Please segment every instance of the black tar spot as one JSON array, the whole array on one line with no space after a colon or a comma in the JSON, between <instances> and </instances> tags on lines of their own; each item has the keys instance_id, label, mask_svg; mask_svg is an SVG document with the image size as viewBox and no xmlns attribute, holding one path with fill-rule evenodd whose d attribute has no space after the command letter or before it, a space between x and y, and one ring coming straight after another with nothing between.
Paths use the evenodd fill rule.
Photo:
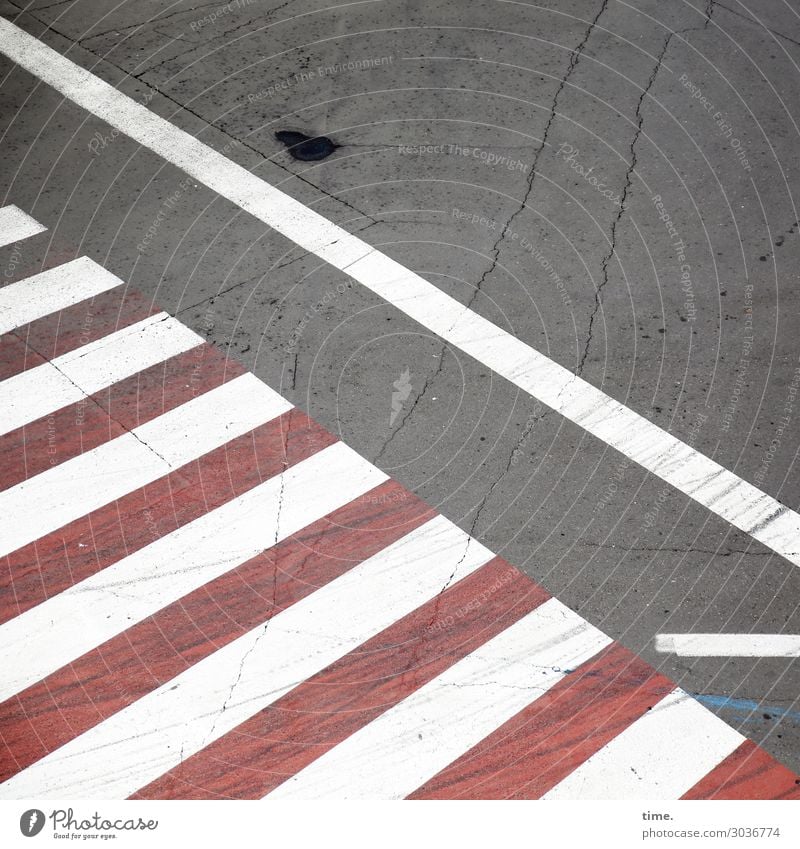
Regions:
<instances>
[{"instance_id":1,"label":"black tar spot","mask_svg":"<svg viewBox=\"0 0 800 849\"><path fill-rule=\"evenodd\" d=\"M291 156L297 160L306 161L317 161L326 158L339 146L325 136L311 137L297 131L276 131L275 135L276 139L286 146Z\"/></svg>"}]
</instances>

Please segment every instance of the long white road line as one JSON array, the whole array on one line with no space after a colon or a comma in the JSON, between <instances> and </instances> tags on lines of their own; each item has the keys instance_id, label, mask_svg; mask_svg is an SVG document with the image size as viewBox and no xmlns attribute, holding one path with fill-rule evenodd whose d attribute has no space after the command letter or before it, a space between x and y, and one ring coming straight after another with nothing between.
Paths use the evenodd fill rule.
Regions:
<instances>
[{"instance_id":1,"label":"long white road line","mask_svg":"<svg viewBox=\"0 0 800 849\"><path fill-rule=\"evenodd\" d=\"M522 341L473 312L414 273L243 168L64 57L7 20L0 18L0 49L9 58L77 104L168 161L308 251L336 267L451 344L471 356L545 404L791 562L800 566L800 515L535 350Z\"/></svg>"},{"instance_id":2,"label":"long white road line","mask_svg":"<svg viewBox=\"0 0 800 849\"><path fill-rule=\"evenodd\" d=\"M0 248L45 231L47 229L29 215L15 206L11 205L0 208Z\"/></svg>"},{"instance_id":3,"label":"long white road line","mask_svg":"<svg viewBox=\"0 0 800 849\"><path fill-rule=\"evenodd\" d=\"M450 580L460 580L491 559L493 554L440 515L188 669L155 690L0 784L0 798L125 798L268 706L295 687L437 595ZM320 488L318 484L307 484L308 489ZM354 460L369 465L354 454ZM337 487L346 479L338 478Z\"/></svg>"},{"instance_id":4,"label":"long white road line","mask_svg":"<svg viewBox=\"0 0 800 849\"><path fill-rule=\"evenodd\" d=\"M800 635L743 633L737 634L687 633L685 634L657 634L655 642L656 650L663 653L671 653L685 657L800 657Z\"/></svg>"}]
</instances>

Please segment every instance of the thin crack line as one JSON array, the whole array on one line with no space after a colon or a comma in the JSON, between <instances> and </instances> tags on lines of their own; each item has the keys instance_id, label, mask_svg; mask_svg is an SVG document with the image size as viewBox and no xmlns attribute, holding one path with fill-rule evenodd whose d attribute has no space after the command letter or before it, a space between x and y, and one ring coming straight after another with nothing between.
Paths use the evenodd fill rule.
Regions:
<instances>
[{"instance_id":1,"label":"thin crack line","mask_svg":"<svg viewBox=\"0 0 800 849\"><path fill-rule=\"evenodd\" d=\"M491 250L493 257L490 267L484 271L476 285L472 294L465 307L465 311L470 310L486 279L496 268L504 239L512 224L519 214L526 208L532 192L537 172L537 168L540 158L546 147L549 134L556 117L559 98L568 81L575 69L589 39L599 19L607 8L608 0L603 0L602 6L595 17L589 25L582 40L571 53L568 67L559 84L553 98L549 116L543 132L541 142L534 156L532 163L525 193L519 206L508 219Z\"/></svg>"},{"instance_id":2,"label":"thin crack line","mask_svg":"<svg viewBox=\"0 0 800 849\"><path fill-rule=\"evenodd\" d=\"M609 241L610 246L601 263L601 280L595 291L595 304L589 319L586 342L575 372L576 377L581 375L586 362L593 337L594 323L601 307L601 293L609 282L609 264L616 251L616 243L617 227L625 212L625 204L632 185L632 177L637 164L636 146L643 130L644 117L642 111L644 100L654 83L671 40L675 32L669 32L658 56L657 62L638 100L635 112L637 120L637 128L630 145L630 164L626 171L625 182L620 197L619 209L612 223Z\"/></svg>"},{"instance_id":3,"label":"thin crack line","mask_svg":"<svg viewBox=\"0 0 800 849\"><path fill-rule=\"evenodd\" d=\"M712 5L718 6L749 23L765 30L795 45L800 46L800 41L792 37L773 29L754 19L726 5L718 0L712 0Z\"/></svg>"},{"instance_id":4,"label":"thin crack line","mask_svg":"<svg viewBox=\"0 0 800 849\"><path fill-rule=\"evenodd\" d=\"M511 452L505 468L490 486L486 494L482 499L477 509L469 531L470 536L477 538L475 533L478 522L490 498L497 487L510 470L515 456L524 442L534 430L536 426L551 410L546 408L540 415L530 420L530 425L526 426Z\"/></svg>"},{"instance_id":5,"label":"thin crack line","mask_svg":"<svg viewBox=\"0 0 800 849\"><path fill-rule=\"evenodd\" d=\"M107 416L109 420L118 425L124 432L129 434L152 453L165 463L169 470L173 468L172 464L161 454L145 441L132 429L126 426L112 415L110 410L103 406L95 396L89 394L54 362L47 354L31 345L27 339L23 339L15 329L9 333L20 340L27 348L40 356L82 394L82 398L77 403L88 401L92 403Z\"/></svg>"},{"instance_id":6,"label":"thin crack line","mask_svg":"<svg viewBox=\"0 0 800 849\"><path fill-rule=\"evenodd\" d=\"M411 406L402 418L399 424L391 433L377 454L371 462L377 466L378 461L383 457L389 445L393 442L425 395L429 387L442 370L444 359L444 355L448 346L445 341L442 346L437 367L433 374L425 379L422 389L413 402Z\"/></svg>"},{"instance_id":7,"label":"thin crack line","mask_svg":"<svg viewBox=\"0 0 800 849\"><path fill-rule=\"evenodd\" d=\"M559 96L573 72L594 28L607 7L609 0L603 0L602 6L588 27L581 41L571 53L568 66L553 97L549 116L543 132L541 142L534 156L524 195L519 206L508 219L503 229L491 250L493 257L490 267L482 273L462 313L470 311L487 277L496 268L504 238L514 220L526 207L532 193L539 160L546 147L548 136L556 115ZM442 371L445 354L449 347L447 342L443 341L440 351L439 364L431 376L426 379L423 389L407 414L403 418L400 424L384 444L372 462L376 463L383 456L387 448L406 423L429 387ZM451 332L458 318L450 328Z\"/></svg>"}]
</instances>

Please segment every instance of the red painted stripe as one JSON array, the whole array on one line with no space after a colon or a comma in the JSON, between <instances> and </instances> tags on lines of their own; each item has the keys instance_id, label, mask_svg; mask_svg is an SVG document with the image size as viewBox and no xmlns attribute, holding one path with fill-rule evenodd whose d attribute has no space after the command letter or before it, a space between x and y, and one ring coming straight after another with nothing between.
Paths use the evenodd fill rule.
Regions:
<instances>
[{"instance_id":1,"label":"red painted stripe","mask_svg":"<svg viewBox=\"0 0 800 849\"><path fill-rule=\"evenodd\" d=\"M130 797L139 799L188 798L259 798L455 663L547 599L547 592L499 557L495 559L307 681L234 730ZM483 592L494 585L497 590L484 599Z\"/></svg>"},{"instance_id":2,"label":"red painted stripe","mask_svg":"<svg viewBox=\"0 0 800 849\"><path fill-rule=\"evenodd\" d=\"M102 338L126 326L133 324L160 311L153 306L152 300L133 290L128 291L124 284L64 309L47 315L15 330L14 334L25 342L31 348L47 359L52 359ZM29 358L17 360L15 373L26 370L36 363Z\"/></svg>"},{"instance_id":3,"label":"red painted stripe","mask_svg":"<svg viewBox=\"0 0 800 849\"><path fill-rule=\"evenodd\" d=\"M6 556L0 581L0 622L5 621L206 513L336 441L335 437L294 408L281 416L228 443L166 476L121 498Z\"/></svg>"},{"instance_id":4,"label":"red painted stripe","mask_svg":"<svg viewBox=\"0 0 800 849\"><path fill-rule=\"evenodd\" d=\"M620 644L614 643L579 668L412 794L411 799L531 799L540 797L643 714L675 686Z\"/></svg>"},{"instance_id":5,"label":"red painted stripe","mask_svg":"<svg viewBox=\"0 0 800 849\"><path fill-rule=\"evenodd\" d=\"M695 800L713 799L718 800L775 800L800 799L800 778L748 739L681 798Z\"/></svg>"},{"instance_id":6,"label":"red painted stripe","mask_svg":"<svg viewBox=\"0 0 800 849\"><path fill-rule=\"evenodd\" d=\"M127 429L132 429L237 377L246 373L246 369L207 342L142 371L128 379L116 383L91 396Z\"/></svg>"},{"instance_id":7,"label":"red painted stripe","mask_svg":"<svg viewBox=\"0 0 800 849\"><path fill-rule=\"evenodd\" d=\"M4 380L23 370L43 364L47 360L25 345L24 341L12 333L7 333L0 336L0 380Z\"/></svg>"},{"instance_id":8,"label":"red painted stripe","mask_svg":"<svg viewBox=\"0 0 800 849\"><path fill-rule=\"evenodd\" d=\"M0 727L7 751L0 759L0 782L164 683L203 658L295 603L432 517L433 510L392 481L349 504L276 546L169 606L0 705Z\"/></svg>"},{"instance_id":9,"label":"red painted stripe","mask_svg":"<svg viewBox=\"0 0 800 849\"><path fill-rule=\"evenodd\" d=\"M127 429L132 429L244 373L244 369L208 344L203 345L157 364L109 387L84 400L63 408L0 437L0 456L6 458L0 472L0 489L5 489L96 447L118 436Z\"/></svg>"}]
</instances>

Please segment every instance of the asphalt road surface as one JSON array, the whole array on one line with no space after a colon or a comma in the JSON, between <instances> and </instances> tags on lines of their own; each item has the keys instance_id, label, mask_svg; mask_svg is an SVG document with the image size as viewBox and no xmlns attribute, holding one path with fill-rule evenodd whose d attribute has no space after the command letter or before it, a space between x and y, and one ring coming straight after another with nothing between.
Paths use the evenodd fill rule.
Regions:
<instances>
[{"instance_id":1,"label":"asphalt road surface","mask_svg":"<svg viewBox=\"0 0 800 849\"><path fill-rule=\"evenodd\" d=\"M326 236L284 210L252 215L238 185L213 189L182 161L180 144L137 141L135 131L120 131L89 98L84 104L0 54L2 133L1 205L16 205L48 229L0 249L3 285L87 255L222 350L376 466L675 683L795 772L800 771L800 668L796 657L687 657L656 649L657 634L800 634L800 535L796 526L775 542L758 522L736 524L731 512L643 462L651 432L641 424L644 446L626 449L538 391L510 381L517 340L582 379L575 404L596 389L795 513L800 505L800 280L799 180L800 8L794 0L633 0L443 0L371 0L338 4L309 0L234 0L230 3L0 0L0 16L335 225L506 332L489 355L449 338L435 303L423 319L403 309L403 277L370 286L371 269L348 275L349 259L326 261L304 241Z\"/></svg>"}]
</instances>

